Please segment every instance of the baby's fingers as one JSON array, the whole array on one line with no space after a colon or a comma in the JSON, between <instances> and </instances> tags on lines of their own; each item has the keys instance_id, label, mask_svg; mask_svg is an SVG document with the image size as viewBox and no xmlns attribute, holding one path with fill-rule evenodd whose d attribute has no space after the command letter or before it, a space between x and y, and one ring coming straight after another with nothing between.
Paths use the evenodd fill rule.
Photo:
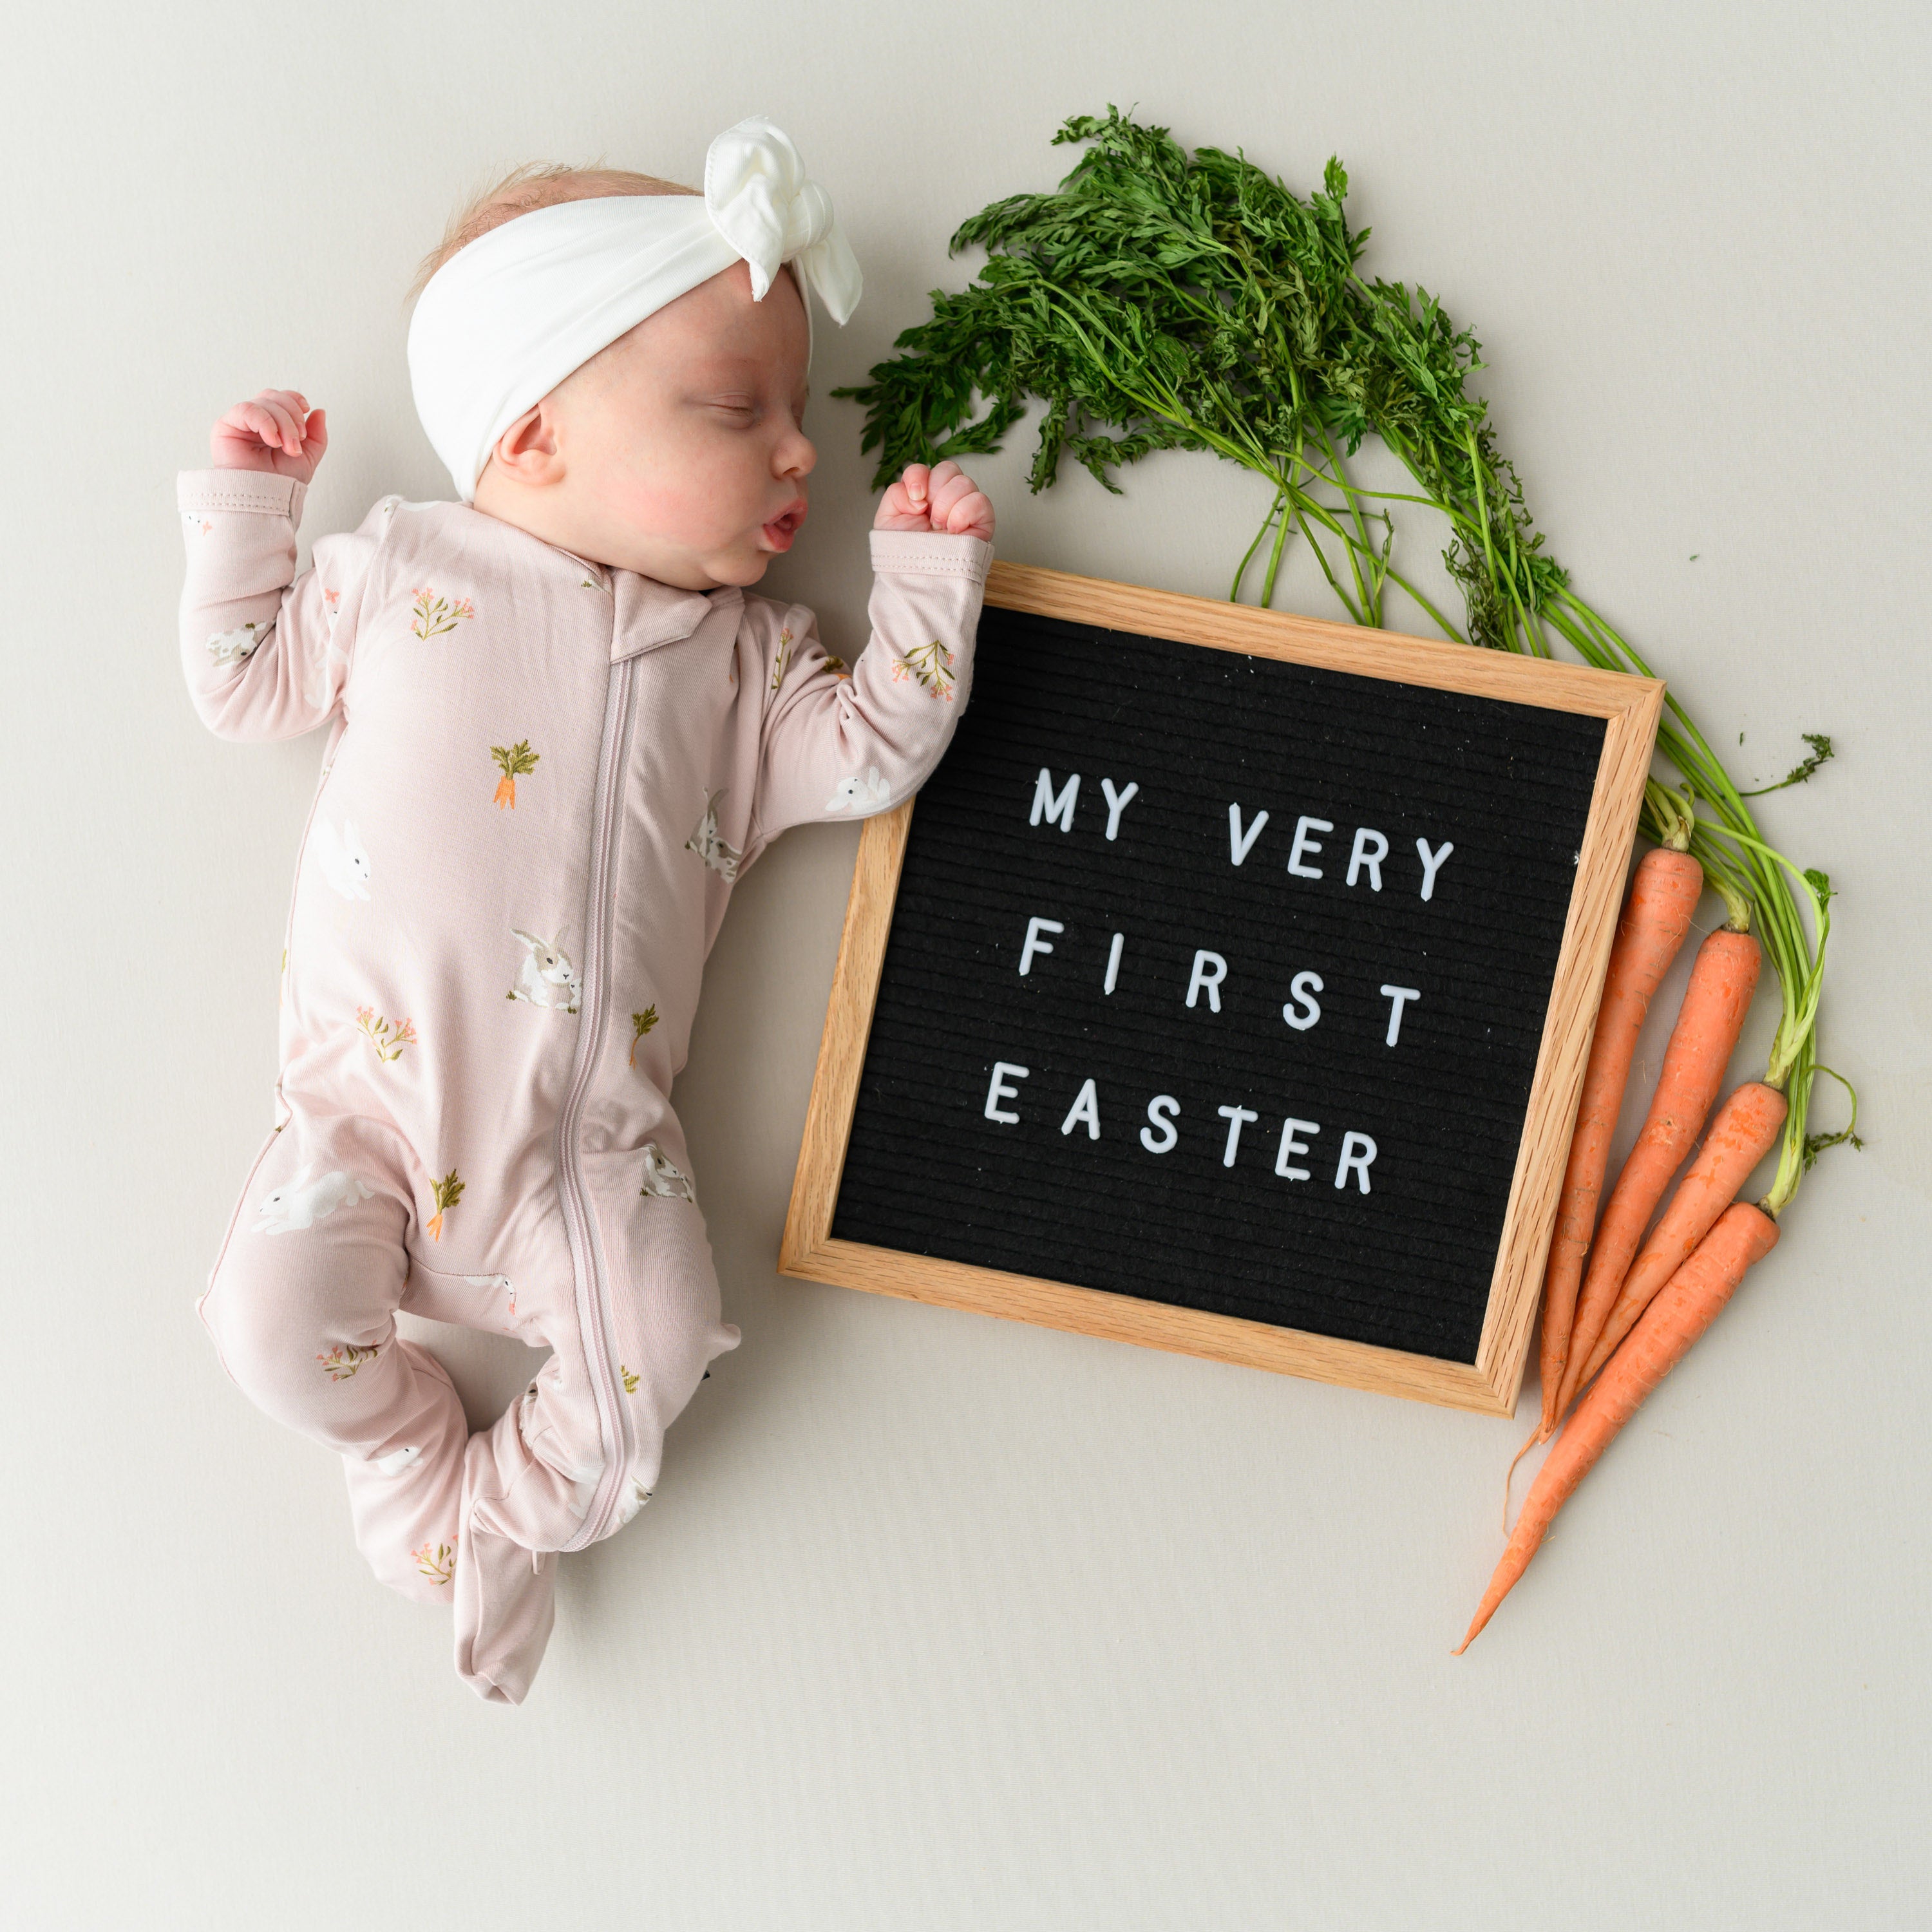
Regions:
<instances>
[{"instance_id":1,"label":"baby's fingers","mask_svg":"<svg viewBox=\"0 0 1932 1932\"><path fill-rule=\"evenodd\" d=\"M894 482L884 493L875 516L874 527L877 530L896 531L922 530L930 527L923 503L915 507L904 482Z\"/></svg>"},{"instance_id":2,"label":"baby's fingers","mask_svg":"<svg viewBox=\"0 0 1932 1932\"><path fill-rule=\"evenodd\" d=\"M299 392L280 388L262 392L254 400L257 405L266 407L274 418L280 432L280 446L290 455L299 456L302 454L308 409L305 397Z\"/></svg>"},{"instance_id":3,"label":"baby's fingers","mask_svg":"<svg viewBox=\"0 0 1932 1932\"><path fill-rule=\"evenodd\" d=\"M298 418L286 407L266 394L231 410L224 421L228 425L256 436L268 448L292 454L300 454L302 439Z\"/></svg>"},{"instance_id":4,"label":"baby's fingers","mask_svg":"<svg viewBox=\"0 0 1932 1932\"><path fill-rule=\"evenodd\" d=\"M973 535L990 542L994 529L994 512L989 500L976 489L955 502L946 513L943 527L948 533ZM934 527L940 527L939 518L935 515Z\"/></svg>"},{"instance_id":5,"label":"baby's fingers","mask_svg":"<svg viewBox=\"0 0 1932 1932\"><path fill-rule=\"evenodd\" d=\"M980 493L974 481L954 464L941 464L933 473L931 494L931 514L934 528L944 528L953 506Z\"/></svg>"},{"instance_id":6,"label":"baby's fingers","mask_svg":"<svg viewBox=\"0 0 1932 1932\"><path fill-rule=\"evenodd\" d=\"M918 514L926 514L926 503L931 496L933 474L923 464L906 464L906 469L892 488L904 494L904 507Z\"/></svg>"}]
</instances>

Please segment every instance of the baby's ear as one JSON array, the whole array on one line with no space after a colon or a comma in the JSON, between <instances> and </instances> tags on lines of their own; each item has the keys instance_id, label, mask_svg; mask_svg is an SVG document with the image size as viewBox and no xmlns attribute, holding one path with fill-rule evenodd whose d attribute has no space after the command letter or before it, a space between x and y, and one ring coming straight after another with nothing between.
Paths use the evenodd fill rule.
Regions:
<instances>
[{"instance_id":1,"label":"baby's ear","mask_svg":"<svg viewBox=\"0 0 1932 1932\"><path fill-rule=\"evenodd\" d=\"M526 484L539 485L554 481L561 473L555 404L548 396L524 412L505 430L492 448L490 460L507 475Z\"/></svg>"}]
</instances>

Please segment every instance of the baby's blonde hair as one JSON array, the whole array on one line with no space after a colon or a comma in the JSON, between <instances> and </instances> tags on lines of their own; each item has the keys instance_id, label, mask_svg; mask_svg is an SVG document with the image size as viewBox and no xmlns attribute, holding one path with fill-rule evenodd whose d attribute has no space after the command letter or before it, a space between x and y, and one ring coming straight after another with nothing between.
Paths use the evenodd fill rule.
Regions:
<instances>
[{"instance_id":1,"label":"baby's blonde hair","mask_svg":"<svg viewBox=\"0 0 1932 1932\"><path fill-rule=\"evenodd\" d=\"M410 292L412 297L421 292L434 273L464 247L508 221L536 210L577 200L621 195L697 195L700 190L646 174L598 166L580 169L560 164L541 162L524 164L471 200L451 220L440 244L424 259Z\"/></svg>"}]
</instances>

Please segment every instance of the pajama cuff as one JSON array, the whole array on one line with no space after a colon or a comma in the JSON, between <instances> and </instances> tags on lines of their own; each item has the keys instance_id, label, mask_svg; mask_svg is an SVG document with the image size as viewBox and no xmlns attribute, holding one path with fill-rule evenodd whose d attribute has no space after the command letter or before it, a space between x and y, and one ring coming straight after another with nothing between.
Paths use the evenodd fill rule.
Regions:
<instances>
[{"instance_id":1,"label":"pajama cuff","mask_svg":"<svg viewBox=\"0 0 1932 1932\"><path fill-rule=\"evenodd\" d=\"M177 487L178 508L183 512L242 512L286 517L292 524L298 522L308 486L293 477L254 471L218 469L179 472Z\"/></svg>"},{"instance_id":2,"label":"pajama cuff","mask_svg":"<svg viewBox=\"0 0 1932 1932\"><path fill-rule=\"evenodd\" d=\"M974 536L916 532L874 531L870 533L872 565L874 572L964 578L976 584L983 584L993 554L992 544Z\"/></svg>"}]
</instances>

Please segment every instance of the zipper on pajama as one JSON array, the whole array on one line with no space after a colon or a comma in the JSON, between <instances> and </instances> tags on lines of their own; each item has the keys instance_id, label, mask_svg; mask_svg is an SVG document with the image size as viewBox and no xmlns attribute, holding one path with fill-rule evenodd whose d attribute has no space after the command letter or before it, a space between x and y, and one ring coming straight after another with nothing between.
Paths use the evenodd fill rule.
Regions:
<instances>
[{"instance_id":1,"label":"zipper on pajama","mask_svg":"<svg viewBox=\"0 0 1932 1932\"><path fill-rule=\"evenodd\" d=\"M609 1322L608 1274L594 1218L587 1205L577 1142L583 1108L599 1054L607 1004L604 964L611 916L614 854L631 727L633 658L614 666L608 687L596 794L580 1021L574 1070L557 1130L559 1186L574 1272L580 1331L598 1411L605 1466L583 1524L563 1548L580 1549L601 1535L626 1482L634 1446L628 1411L619 1387Z\"/></svg>"}]
</instances>

